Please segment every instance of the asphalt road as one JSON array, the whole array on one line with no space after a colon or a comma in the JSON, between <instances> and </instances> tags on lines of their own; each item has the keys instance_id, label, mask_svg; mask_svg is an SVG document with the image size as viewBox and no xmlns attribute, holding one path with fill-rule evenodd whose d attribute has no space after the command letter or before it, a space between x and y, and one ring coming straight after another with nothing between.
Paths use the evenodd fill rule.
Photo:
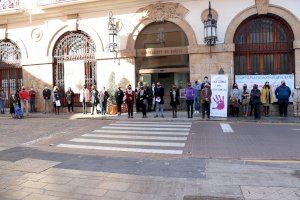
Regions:
<instances>
[{"instance_id":1,"label":"asphalt road","mask_svg":"<svg viewBox=\"0 0 300 200\"><path fill-rule=\"evenodd\" d=\"M160 122L148 120L146 123L138 121L80 120L59 119L51 118L47 119L35 118L31 118L19 120L0 118L0 148L5 149L15 147L23 147L40 149L50 151L69 153L97 155L106 155L132 157L189 157L243 159L263 159L296 160L300 160L300 125L294 124L288 124L240 122L219 122L215 121L211 122L198 121L190 122L186 121L182 122Z\"/></svg>"}]
</instances>

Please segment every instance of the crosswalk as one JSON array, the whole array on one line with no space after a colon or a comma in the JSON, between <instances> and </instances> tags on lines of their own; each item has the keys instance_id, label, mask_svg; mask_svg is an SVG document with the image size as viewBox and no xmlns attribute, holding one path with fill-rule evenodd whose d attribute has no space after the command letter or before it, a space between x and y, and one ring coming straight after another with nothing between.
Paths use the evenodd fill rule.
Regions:
<instances>
[{"instance_id":1,"label":"crosswalk","mask_svg":"<svg viewBox=\"0 0 300 200\"><path fill-rule=\"evenodd\" d=\"M119 121L100 128L90 133L86 133L77 138L72 139L67 142L58 145L56 147L77 149L98 150L106 151L125 152L145 153L164 154L182 154L185 147L192 123L190 122L158 122L124 121Z\"/></svg>"}]
</instances>

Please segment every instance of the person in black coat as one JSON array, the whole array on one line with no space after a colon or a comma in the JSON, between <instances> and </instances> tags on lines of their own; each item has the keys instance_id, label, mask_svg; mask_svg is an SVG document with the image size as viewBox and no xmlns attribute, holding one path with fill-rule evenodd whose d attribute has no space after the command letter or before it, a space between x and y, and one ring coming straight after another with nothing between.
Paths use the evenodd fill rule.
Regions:
<instances>
[{"instance_id":1,"label":"person in black coat","mask_svg":"<svg viewBox=\"0 0 300 200\"><path fill-rule=\"evenodd\" d=\"M124 93L122 89L120 88L122 87L119 87L115 94L115 98L117 106L118 111L118 115L120 116L122 111L122 106L124 97Z\"/></svg>"},{"instance_id":2,"label":"person in black coat","mask_svg":"<svg viewBox=\"0 0 300 200\"><path fill-rule=\"evenodd\" d=\"M140 103L139 105L141 109L143 114L143 118L147 118L147 104L148 94L144 88L143 84L142 86L141 84L139 92L137 94L137 99L138 99Z\"/></svg>"},{"instance_id":3,"label":"person in black coat","mask_svg":"<svg viewBox=\"0 0 300 200\"><path fill-rule=\"evenodd\" d=\"M179 89L177 89L176 85L173 85L171 90L170 91L170 96L171 100L170 101L170 106L171 104L173 114L173 118L177 118L177 106L180 105L179 98L180 94L179 93Z\"/></svg>"},{"instance_id":4,"label":"person in black coat","mask_svg":"<svg viewBox=\"0 0 300 200\"><path fill-rule=\"evenodd\" d=\"M155 94L156 109L156 113L155 117L158 117L159 112L161 113L161 117L164 118L163 112L164 98L164 89L159 81L157 84L157 88L155 88L155 92L154 96Z\"/></svg>"},{"instance_id":5,"label":"person in black coat","mask_svg":"<svg viewBox=\"0 0 300 200\"><path fill-rule=\"evenodd\" d=\"M250 96L254 109L254 115L255 119L258 119L258 121L261 117L261 92L258 88L258 85L256 84L254 84L253 89L252 88Z\"/></svg>"}]
</instances>

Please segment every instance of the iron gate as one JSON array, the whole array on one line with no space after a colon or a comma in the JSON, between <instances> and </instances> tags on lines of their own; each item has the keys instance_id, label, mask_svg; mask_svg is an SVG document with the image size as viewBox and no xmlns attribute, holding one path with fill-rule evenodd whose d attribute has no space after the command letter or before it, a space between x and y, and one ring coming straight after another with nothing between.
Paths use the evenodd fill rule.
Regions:
<instances>
[{"instance_id":1,"label":"iron gate","mask_svg":"<svg viewBox=\"0 0 300 200\"><path fill-rule=\"evenodd\" d=\"M17 90L22 86L23 82L22 77L21 58L21 53L17 45L11 41L7 39L5 40L1 40L0 43L0 88L3 88L6 93L8 99L10 95L16 93Z\"/></svg>"}]
</instances>

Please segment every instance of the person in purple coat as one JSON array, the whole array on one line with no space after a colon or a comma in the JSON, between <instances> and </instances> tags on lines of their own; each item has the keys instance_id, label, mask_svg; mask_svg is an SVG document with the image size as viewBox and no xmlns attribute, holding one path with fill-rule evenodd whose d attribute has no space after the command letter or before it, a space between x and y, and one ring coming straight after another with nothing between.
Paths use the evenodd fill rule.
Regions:
<instances>
[{"instance_id":1,"label":"person in purple coat","mask_svg":"<svg viewBox=\"0 0 300 200\"><path fill-rule=\"evenodd\" d=\"M187 108L188 119L189 118L193 118L193 109L195 94L195 89L192 87L190 82L189 81L187 88L185 90L185 97Z\"/></svg>"}]
</instances>

